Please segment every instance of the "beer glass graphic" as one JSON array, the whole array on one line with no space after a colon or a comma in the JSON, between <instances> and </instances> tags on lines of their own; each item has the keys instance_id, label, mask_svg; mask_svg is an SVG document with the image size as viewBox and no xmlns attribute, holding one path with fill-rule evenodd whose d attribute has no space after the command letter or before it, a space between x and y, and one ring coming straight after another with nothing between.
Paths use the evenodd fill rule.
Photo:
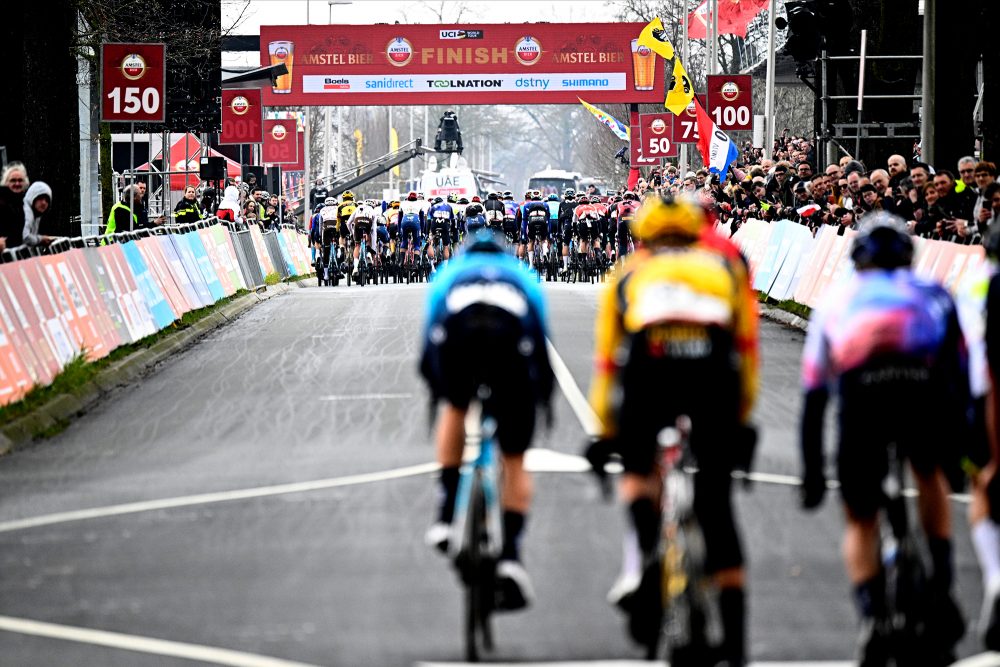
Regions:
<instances>
[{"instance_id":1,"label":"beer glass graphic","mask_svg":"<svg viewBox=\"0 0 1000 667\"><path fill-rule=\"evenodd\" d=\"M292 78L294 55L294 44L290 41L272 41L268 46L271 66L283 64L287 67L287 74L278 76L272 88L272 92L276 94L286 94L291 92Z\"/></svg>"},{"instance_id":2,"label":"beer glass graphic","mask_svg":"<svg viewBox=\"0 0 1000 667\"><path fill-rule=\"evenodd\" d=\"M638 44L638 38L631 40L631 46L634 80L634 90L639 91L653 90L653 86L655 66L655 55L647 46Z\"/></svg>"}]
</instances>

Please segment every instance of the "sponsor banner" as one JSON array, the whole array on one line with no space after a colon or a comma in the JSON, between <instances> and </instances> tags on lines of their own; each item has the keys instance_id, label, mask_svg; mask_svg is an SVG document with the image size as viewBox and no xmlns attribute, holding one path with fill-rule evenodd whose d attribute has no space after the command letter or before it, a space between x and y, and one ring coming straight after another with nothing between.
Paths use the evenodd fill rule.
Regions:
<instances>
[{"instance_id":1,"label":"sponsor banner","mask_svg":"<svg viewBox=\"0 0 1000 667\"><path fill-rule=\"evenodd\" d=\"M122 305L123 312L127 313L133 335L133 340L139 340L156 332L157 328L146 301L132 274L120 244L113 244L106 247L104 259L112 276L112 281L119 299Z\"/></svg>"},{"instance_id":2,"label":"sponsor banner","mask_svg":"<svg viewBox=\"0 0 1000 667\"><path fill-rule=\"evenodd\" d=\"M303 91L307 94L324 93L343 94L381 92L399 93L403 95L426 94L448 94L456 96L487 91L504 92L536 91L541 92L570 91L622 91L626 89L626 76L621 73L587 73L514 74L491 74L473 75L453 74L389 75L374 77L362 75L308 75L303 77ZM337 100L331 103L341 103Z\"/></svg>"},{"instance_id":3,"label":"sponsor banner","mask_svg":"<svg viewBox=\"0 0 1000 667\"><path fill-rule=\"evenodd\" d=\"M291 229L282 229L281 234L285 237L292 260L296 267L296 271L297 275L304 275L310 273L312 269L308 259L309 254L299 239L307 237Z\"/></svg>"},{"instance_id":4,"label":"sponsor banner","mask_svg":"<svg viewBox=\"0 0 1000 667\"><path fill-rule=\"evenodd\" d=\"M277 272L266 249L260 228L256 225L250 225L250 236L259 262L265 277L270 274Z\"/></svg>"},{"instance_id":5,"label":"sponsor banner","mask_svg":"<svg viewBox=\"0 0 1000 667\"><path fill-rule=\"evenodd\" d=\"M24 342L28 347L19 347L22 352L22 360L32 364L37 376L36 384L49 385L62 368L58 356L45 331L41 309L36 307L29 295L29 286L21 274L20 268L17 263L0 265L0 295L23 335Z\"/></svg>"},{"instance_id":6,"label":"sponsor banner","mask_svg":"<svg viewBox=\"0 0 1000 667\"><path fill-rule=\"evenodd\" d=\"M293 276L298 276L299 274L298 269L292 258L291 251L286 237L284 234L278 233L276 237L278 244L281 257L289 274Z\"/></svg>"},{"instance_id":7,"label":"sponsor banner","mask_svg":"<svg viewBox=\"0 0 1000 667\"><path fill-rule=\"evenodd\" d=\"M163 291L157 283L136 243L130 242L121 245L122 253L131 271L134 280L148 308L157 330L163 329L171 324L178 316L173 310Z\"/></svg>"},{"instance_id":8,"label":"sponsor banner","mask_svg":"<svg viewBox=\"0 0 1000 667\"><path fill-rule=\"evenodd\" d=\"M208 229L203 228L196 231L206 252L216 278L223 292L224 296L230 296L234 294L236 290L231 279L228 271L222 259L219 255L215 241Z\"/></svg>"},{"instance_id":9,"label":"sponsor banner","mask_svg":"<svg viewBox=\"0 0 1000 667\"><path fill-rule=\"evenodd\" d=\"M250 144L263 143L263 112L262 95L260 89L223 89L221 98L222 114L222 127L219 140L220 144Z\"/></svg>"},{"instance_id":10,"label":"sponsor banner","mask_svg":"<svg viewBox=\"0 0 1000 667\"><path fill-rule=\"evenodd\" d=\"M42 331L60 364L60 369L80 354L81 350L68 326L68 318L57 306L55 297L48 284L42 268L41 258L37 257L26 261L17 263L19 275L26 285L31 306L37 313L41 323Z\"/></svg>"},{"instance_id":11,"label":"sponsor banner","mask_svg":"<svg viewBox=\"0 0 1000 667\"><path fill-rule=\"evenodd\" d=\"M261 65L284 64L291 72L264 90L264 103L269 106L432 104L519 104L576 103L576 95L586 90L588 101L595 103L661 103L664 95L663 62L647 46L637 44L644 23L585 23L563 24L424 25L373 25L359 31L354 25L268 26L261 27Z\"/></svg>"},{"instance_id":12,"label":"sponsor banner","mask_svg":"<svg viewBox=\"0 0 1000 667\"><path fill-rule=\"evenodd\" d=\"M752 95L752 75L707 75L707 104L706 109L719 128L726 131L741 131L753 129Z\"/></svg>"},{"instance_id":13,"label":"sponsor banner","mask_svg":"<svg viewBox=\"0 0 1000 667\"><path fill-rule=\"evenodd\" d=\"M199 309L204 305L198 291L195 287L185 268L184 264L176 248L175 244L171 241L169 236L155 236L154 239L157 243L172 277L186 303L187 311Z\"/></svg>"},{"instance_id":14,"label":"sponsor banner","mask_svg":"<svg viewBox=\"0 0 1000 667\"><path fill-rule=\"evenodd\" d=\"M103 254L98 248L90 247L83 249L83 258L88 268L94 287L104 304L104 311L107 315L111 326L120 344L127 344L134 341L126 321L126 316L122 311L115 289L112 283L110 271L104 261Z\"/></svg>"},{"instance_id":15,"label":"sponsor banner","mask_svg":"<svg viewBox=\"0 0 1000 667\"><path fill-rule=\"evenodd\" d=\"M165 44L147 43L124 44L120 43L103 43L100 48L101 60L101 120L105 122L132 122L163 123L165 118L165 91L166 69Z\"/></svg>"},{"instance_id":16,"label":"sponsor banner","mask_svg":"<svg viewBox=\"0 0 1000 667\"><path fill-rule=\"evenodd\" d=\"M296 121L288 119L266 119L264 123L263 161L267 164L294 164L299 161L297 153L298 145L296 134Z\"/></svg>"},{"instance_id":17,"label":"sponsor banner","mask_svg":"<svg viewBox=\"0 0 1000 667\"><path fill-rule=\"evenodd\" d=\"M232 284L236 290L242 289L246 289L246 285L239 267L235 249L231 236L226 229L219 225L214 225L208 229L212 239L216 247L217 253L223 264Z\"/></svg>"},{"instance_id":18,"label":"sponsor banner","mask_svg":"<svg viewBox=\"0 0 1000 667\"><path fill-rule=\"evenodd\" d=\"M191 309L170 271L166 258L162 254L159 243L155 237L146 237L135 242L137 247L150 270L153 278L167 300L176 319L180 317Z\"/></svg>"},{"instance_id":19,"label":"sponsor banner","mask_svg":"<svg viewBox=\"0 0 1000 667\"><path fill-rule=\"evenodd\" d=\"M76 278L85 302L94 319L106 347L109 352L121 345L122 341L113 323L105 301L103 297L98 290L93 272L86 259L86 255L84 249L74 249L65 254L71 270Z\"/></svg>"},{"instance_id":20,"label":"sponsor banner","mask_svg":"<svg viewBox=\"0 0 1000 667\"><path fill-rule=\"evenodd\" d=\"M171 241L178 256L183 269L195 292L198 302L198 308L210 305L214 302L205 278L200 269L189 239L190 234L170 235Z\"/></svg>"},{"instance_id":21,"label":"sponsor banner","mask_svg":"<svg viewBox=\"0 0 1000 667\"><path fill-rule=\"evenodd\" d=\"M197 233L190 233L184 235L187 239L199 269L211 296L211 303L220 300L226 296L214 267L210 259L206 248L200 237Z\"/></svg>"},{"instance_id":22,"label":"sponsor banner","mask_svg":"<svg viewBox=\"0 0 1000 667\"><path fill-rule=\"evenodd\" d=\"M106 356L110 351L107 347L97 325L92 310L85 301L77 281L72 274L66 254L45 256L41 258L45 275L55 297L58 307L65 313L69 328L75 339L77 346L85 353L88 360L92 361Z\"/></svg>"},{"instance_id":23,"label":"sponsor banner","mask_svg":"<svg viewBox=\"0 0 1000 667\"><path fill-rule=\"evenodd\" d=\"M0 406L19 400L30 390L34 383L30 376L26 365L21 359L14 337L16 330L12 317L0 298Z\"/></svg>"}]
</instances>

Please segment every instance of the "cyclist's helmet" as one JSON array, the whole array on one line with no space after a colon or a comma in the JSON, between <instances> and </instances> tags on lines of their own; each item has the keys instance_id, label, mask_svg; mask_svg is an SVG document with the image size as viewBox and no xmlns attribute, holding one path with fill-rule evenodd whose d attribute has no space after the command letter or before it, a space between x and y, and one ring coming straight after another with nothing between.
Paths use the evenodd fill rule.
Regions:
<instances>
[{"instance_id":1,"label":"cyclist's helmet","mask_svg":"<svg viewBox=\"0 0 1000 667\"><path fill-rule=\"evenodd\" d=\"M576 197L576 193L575 189L571 188L566 188L563 193L563 197L567 199L571 199Z\"/></svg>"},{"instance_id":2,"label":"cyclist's helmet","mask_svg":"<svg viewBox=\"0 0 1000 667\"><path fill-rule=\"evenodd\" d=\"M633 235L640 240L651 240L666 236L675 236L697 238L706 223L705 211L689 198L678 198L651 196L646 199L631 221L630 226Z\"/></svg>"},{"instance_id":3,"label":"cyclist's helmet","mask_svg":"<svg viewBox=\"0 0 1000 667\"><path fill-rule=\"evenodd\" d=\"M513 193L510 191L504 191L503 196L504 199L513 199Z\"/></svg>"},{"instance_id":4,"label":"cyclist's helmet","mask_svg":"<svg viewBox=\"0 0 1000 667\"><path fill-rule=\"evenodd\" d=\"M874 268L891 269L911 266L914 248L912 239L901 218L885 212L880 212L874 214L863 226L852 242L851 257L858 269Z\"/></svg>"},{"instance_id":5,"label":"cyclist's helmet","mask_svg":"<svg viewBox=\"0 0 1000 667\"><path fill-rule=\"evenodd\" d=\"M457 203L461 204L462 205L469 205L469 201L466 197L462 196L464 197L459 198Z\"/></svg>"},{"instance_id":6,"label":"cyclist's helmet","mask_svg":"<svg viewBox=\"0 0 1000 667\"><path fill-rule=\"evenodd\" d=\"M492 191L488 193L487 198L490 199L495 200L499 198L499 193L495 192L496 191Z\"/></svg>"},{"instance_id":7,"label":"cyclist's helmet","mask_svg":"<svg viewBox=\"0 0 1000 667\"><path fill-rule=\"evenodd\" d=\"M414 191L412 191L408 193L407 198L408 201L414 201L418 199L418 193Z\"/></svg>"},{"instance_id":8,"label":"cyclist's helmet","mask_svg":"<svg viewBox=\"0 0 1000 667\"><path fill-rule=\"evenodd\" d=\"M450 203L457 203L457 197L456 195L452 193L447 196L447 201Z\"/></svg>"},{"instance_id":9,"label":"cyclist's helmet","mask_svg":"<svg viewBox=\"0 0 1000 667\"><path fill-rule=\"evenodd\" d=\"M476 203L480 203L483 201L482 200L479 195L474 195L471 200L471 202Z\"/></svg>"},{"instance_id":10,"label":"cyclist's helmet","mask_svg":"<svg viewBox=\"0 0 1000 667\"><path fill-rule=\"evenodd\" d=\"M468 252L483 252L504 253L504 245L501 236L488 227L483 226L477 229L469 234L465 247Z\"/></svg>"},{"instance_id":11,"label":"cyclist's helmet","mask_svg":"<svg viewBox=\"0 0 1000 667\"><path fill-rule=\"evenodd\" d=\"M439 204L444 202L443 198L439 196L438 196L434 198L433 201L434 204Z\"/></svg>"},{"instance_id":12,"label":"cyclist's helmet","mask_svg":"<svg viewBox=\"0 0 1000 667\"><path fill-rule=\"evenodd\" d=\"M316 205L313 212L314 214L319 212L326 204L325 205L325 202Z\"/></svg>"},{"instance_id":13,"label":"cyclist's helmet","mask_svg":"<svg viewBox=\"0 0 1000 667\"><path fill-rule=\"evenodd\" d=\"M550 201L558 201L558 195L554 193L552 193L548 195L547 200Z\"/></svg>"},{"instance_id":14,"label":"cyclist's helmet","mask_svg":"<svg viewBox=\"0 0 1000 667\"><path fill-rule=\"evenodd\" d=\"M390 202L390 208L396 209L400 207L400 203L398 200L394 200Z\"/></svg>"},{"instance_id":15,"label":"cyclist's helmet","mask_svg":"<svg viewBox=\"0 0 1000 667\"><path fill-rule=\"evenodd\" d=\"M601 197L597 195L592 195L589 201L594 204L601 203Z\"/></svg>"},{"instance_id":16,"label":"cyclist's helmet","mask_svg":"<svg viewBox=\"0 0 1000 667\"><path fill-rule=\"evenodd\" d=\"M337 202L336 198L332 197L328 197L324 199L324 201L323 205L328 206L334 206L338 203Z\"/></svg>"},{"instance_id":17,"label":"cyclist's helmet","mask_svg":"<svg viewBox=\"0 0 1000 667\"><path fill-rule=\"evenodd\" d=\"M640 199L635 192L629 190L624 192L621 199L628 201L637 201Z\"/></svg>"},{"instance_id":18,"label":"cyclist's helmet","mask_svg":"<svg viewBox=\"0 0 1000 667\"><path fill-rule=\"evenodd\" d=\"M351 200L352 202L355 198L355 196L353 192L349 190L348 190L342 193L342 199L345 201Z\"/></svg>"}]
</instances>

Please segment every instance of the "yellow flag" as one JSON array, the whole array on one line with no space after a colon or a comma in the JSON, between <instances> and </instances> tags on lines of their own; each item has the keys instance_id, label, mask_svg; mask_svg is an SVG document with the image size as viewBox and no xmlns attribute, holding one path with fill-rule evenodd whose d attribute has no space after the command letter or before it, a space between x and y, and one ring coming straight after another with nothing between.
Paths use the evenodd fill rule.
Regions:
<instances>
[{"instance_id":1,"label":"yellow flag","mask_svg":"<svg viewBox=\"0 0 1000 667\"><path fill-rule=\"evenodd\" d=\"M643 28L638 39L638 45L647 47L664 58L669 59L674 58L674 48L668 38L662 24L661 19L658 17L652 20L648 25Z\"/></svg>"},{"instance_id":2,"label":"yellow flag","mask_svg":"<svg viewBox=\"0 0 1000 667\"><path fill-rule=\"evenodd\" d=\"M663 106L675 115L679 115L686 110L694 96L693 86L686 71L679 58L675 58L673 72L671 77L670 86Z\"/></svg>"}]
</instances>

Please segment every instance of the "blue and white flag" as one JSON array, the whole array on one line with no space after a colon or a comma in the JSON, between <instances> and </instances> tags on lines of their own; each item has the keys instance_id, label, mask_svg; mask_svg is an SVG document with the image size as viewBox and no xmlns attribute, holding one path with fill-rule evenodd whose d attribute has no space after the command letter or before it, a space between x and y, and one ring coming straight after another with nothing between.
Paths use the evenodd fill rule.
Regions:
<instances>
[{"instance_id":1,"label":"blue and white flag","mask_svg":"<svg viewBox=\"0 0 1000 667\"><path fill-rule=\"evenodd\" d=\"M699 138L697 144L705 165L711 173L720 174L720 179L725 177L730 165L738 158L739 152L738 147L725 132L719 129L695 96L694 103L696 108Z\"/></svg>"},{"instance_id":2,"label":"blue and white flag","mask_svg":"<svg viewBox=\"0 0 1000 667\"><path fill-rule=\"evenodd\" d=\"M630 128L606 112L586 102L578 97L581 104L603 124L607 126L618 138L626 141L630 140Z\"/></svg>"}]
</instances>

